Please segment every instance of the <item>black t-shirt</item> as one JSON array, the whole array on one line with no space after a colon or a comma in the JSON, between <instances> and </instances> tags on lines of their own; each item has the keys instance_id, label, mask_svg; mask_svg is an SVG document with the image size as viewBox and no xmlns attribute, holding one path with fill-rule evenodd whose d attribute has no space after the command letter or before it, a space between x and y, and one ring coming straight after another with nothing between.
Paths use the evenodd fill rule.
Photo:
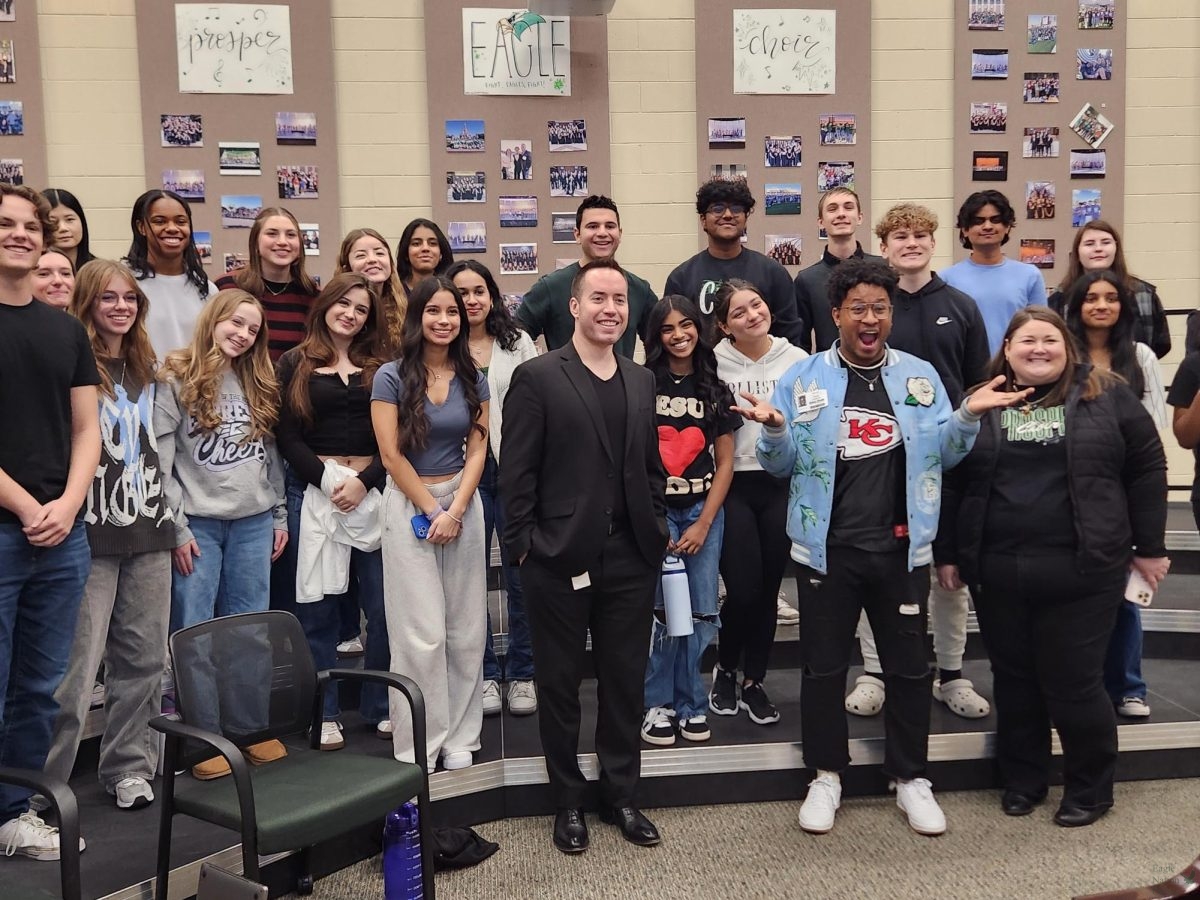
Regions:
<instances>
[{"instance_id":1,"label":"black t-shirt","mask_svg":"<svg viewBox=\"0 0 1200 900\"><path fill-rule=\"evenodd\" d=\"M599 401L601 417L605 425L613 456L614 478L608 479L610 486L610 500L608 506L612 511L611 516L614 521L623 521L628 517L624 485L624 466L626 431L627 403L622 375L619 366L614 375L606 380L601 379L589 370L588 371Z\"/></svg>"},{"instance_id":2,"label":"black t-shirt","mask_svg":"<svg viewBox=\"0 0 1200 900\"><path fill-rule=\"evenodd\" d=\"M99 384L100 379L87 335L80 321L63 312L33 299L23 307L0 304L0 422L0 468L42 504L61 497L66 485L70 466L72 416L69 391L75 387ZM19 518L10 510L0 507L0 524L19 524Z\"/></svg>"},{"instance_id":3,"label":"black t-shirt","mask_svg":"<svg viewBox=\"0 0 1200 900\"><path fill-rule=\"evenodd\" d=\"M1034 406L1028 409L1023 406L1000 410L1000 438L983 535L983 546L986 552L1040 555L1073 552L1076 546L1073 510L1068 481L1065 406L1046 407ZM1047 388L1034 392L1032 402L1049 392Z\"/></svg>"},{"instance_id":4,"label":"black t-shirt","mask_svg":"<svg viewBox=\"0 0 1200 900\"><path fill-rule=\"evenodd\" d=\"M656 421L660 455L667 473L666 503L679 509L689 507L704 499L711 488L715 469L715 441L720 435L729 434L741 425L741 416L728 410L708 415L696 393L695 376L691 374L680 377L665 371L658 373L656 391Z\"/></svg>"},{"instance_id":5,"label":"black t-shirt","mask_svg":"<svg viewBox=\"0 0 1200 900\"><path fill-rule=\"evenodd\" d=\"M907 526L907 506L905 498L905 459L902 435L878 368L861 370L847 367L849 380L841 413L835 470L833 505L827 543L874 552L890 552L906 546L907 537L896 532L897 526Z\"/></svg>"},{"instance_id":6,"label":"black t-shirt","mask_svg":"<svg viewBox=\"0 0 1200 900\"><path fill-rule=\"evenodd\" d=\"M1186 356L1179 365L1167 396L1167 402L1176 409L1190 407L1200 387L1200 352L1193 352ZM1191 499L1200 502L1200 446L1192 451L1195 461L1194 478Z\"/></svg>"}]
</instances>

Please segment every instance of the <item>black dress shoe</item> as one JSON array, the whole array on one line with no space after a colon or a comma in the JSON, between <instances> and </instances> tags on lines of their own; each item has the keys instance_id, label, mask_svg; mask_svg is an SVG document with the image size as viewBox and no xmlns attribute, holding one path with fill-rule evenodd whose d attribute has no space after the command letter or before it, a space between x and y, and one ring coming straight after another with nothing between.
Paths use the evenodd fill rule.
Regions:
<instances>
[{"instance_id":1,"label":"black dress shoe","mask_svg":"<svg viewBox=\"0 0 1200 900\"><path fill-rule=\"evenodd\" d=\"M555 847L562 852L571 854L580 853L588 849L589 843L589 834L583 810L578 808L568 808L559 810L556 815L553 833L553 842Z\"/></svg>"},{"instance_id":2,"label":"black dress shoe","mask_svg":"<svg viewBox=\"0 0 1200 900\"><path fill-rule=\"evenodd\" d=\"M653 846L661 843L661 838L657 829L649 819L637 809L633 807L602 807L600 811L600 817L603 822L616 825L621 831L626 840L640 846Z\"/></svg>"},{"instance_id":3,"label":"black dress shoe","mask_svg":"<svg viewBox=\"0 0 1200 900\"><path fill-rule=\"evenodd\" d=\"M1003 792L1001 800L1002 809L1005 814L1011 816L1022 816L1030 814L1036 806L1044 801L1044 795L1034 796L1020 791L1008 789Z\"/></svg>"},{"instance_id":4,"label":"black dress shoe","mask_svg":"<svg viewBox=\"0 0 1200 900\"><path fill-rule=\"evenodd\" d=\"M1107 813L1110 807L1105 807L1086 809L1063 803L1053 817L1056 824L1063 827L1081 827L1091 825Z\"/></svg>"}]
</instances>

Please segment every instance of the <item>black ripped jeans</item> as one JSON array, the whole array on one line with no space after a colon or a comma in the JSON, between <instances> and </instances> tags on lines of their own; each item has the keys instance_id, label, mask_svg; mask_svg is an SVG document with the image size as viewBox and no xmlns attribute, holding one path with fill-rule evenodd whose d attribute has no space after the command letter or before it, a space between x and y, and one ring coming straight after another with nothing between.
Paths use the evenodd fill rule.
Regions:
<instances>
[{"instance_id":1,"label":"black ripped jeans","mask_svg":"<svg viewBox=\"0 0 1200 900\"><path fill-rule=\"evenodd\" d=\"M884 773L894 778L907 780L925 775L930 718L932 676L926 642L929 577L928 565L908 572L907 549L890 552L869 552L847 547L830 546L827 553L828 575L801 566L797 577L800 618L800 637L804 661L801 700L802 741L805 764L811 768L840 772L849 765L847 716L843 704L848 670L859 613L864 608L876 638L886 688Z\"/></svg>"}]
</instances>

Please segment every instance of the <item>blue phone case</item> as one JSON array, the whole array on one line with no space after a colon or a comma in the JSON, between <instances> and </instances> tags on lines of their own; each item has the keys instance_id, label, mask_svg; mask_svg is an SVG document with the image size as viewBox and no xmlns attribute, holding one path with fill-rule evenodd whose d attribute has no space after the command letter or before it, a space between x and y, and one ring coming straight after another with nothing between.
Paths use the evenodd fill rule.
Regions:
<instances>
[{"instance_id":1,"label":"blue phone case","mask_svg":"<svg viewBox=\"0 0 1200 900\"><path fill-rule=\"evenodd\" d=\"M431 521L425 514L421 513L412 517L411 522L414 533L418 539L422 540L427 539L431 525Z\"/></svg>"}]
</instances>

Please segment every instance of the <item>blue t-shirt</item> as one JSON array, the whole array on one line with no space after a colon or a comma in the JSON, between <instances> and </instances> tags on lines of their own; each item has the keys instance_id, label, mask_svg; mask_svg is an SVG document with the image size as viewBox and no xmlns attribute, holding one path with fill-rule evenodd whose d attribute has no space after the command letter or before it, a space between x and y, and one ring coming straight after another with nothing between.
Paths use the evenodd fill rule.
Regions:
<instances>
[{"instance_id":1,"label":"blue t-shirt","mask_svg":"<svg viewBox=\"0 0 1200 900\"><path fill-rule=\"evenodd\" d=\"M1044 281L1039 270L1034 266L1007 258L999 265L981 265L967 258L938 273L945 282L970 296L980 309L988 338L989 351L993 356L1000 349L1004 336L1012 317L1019 309L1032 305L1046 305L1047 298Z\"/></svg>"},{"instance_id":2,"label":"blue t-shirt","mask_svg":"<svg viewBox=\"0 0 1200 900\"><path fill-rule=\"evenodd\" d=\"M420 449L410 448L404 454L418 474L424 476L439 476L457 473L465 465L465 443L472 424L464 392L458 376L450 380L448 397L442 405L433 404L426 395L423 408L430 424L426 446ZM372 401L378 400L398 406L404 395L404 387L400 379L398 362L394 361L381 366L373 378ZM486 375L477 372L475 385L478 399L482 402L490 399Z\"/></svg>"}]
</instances>

